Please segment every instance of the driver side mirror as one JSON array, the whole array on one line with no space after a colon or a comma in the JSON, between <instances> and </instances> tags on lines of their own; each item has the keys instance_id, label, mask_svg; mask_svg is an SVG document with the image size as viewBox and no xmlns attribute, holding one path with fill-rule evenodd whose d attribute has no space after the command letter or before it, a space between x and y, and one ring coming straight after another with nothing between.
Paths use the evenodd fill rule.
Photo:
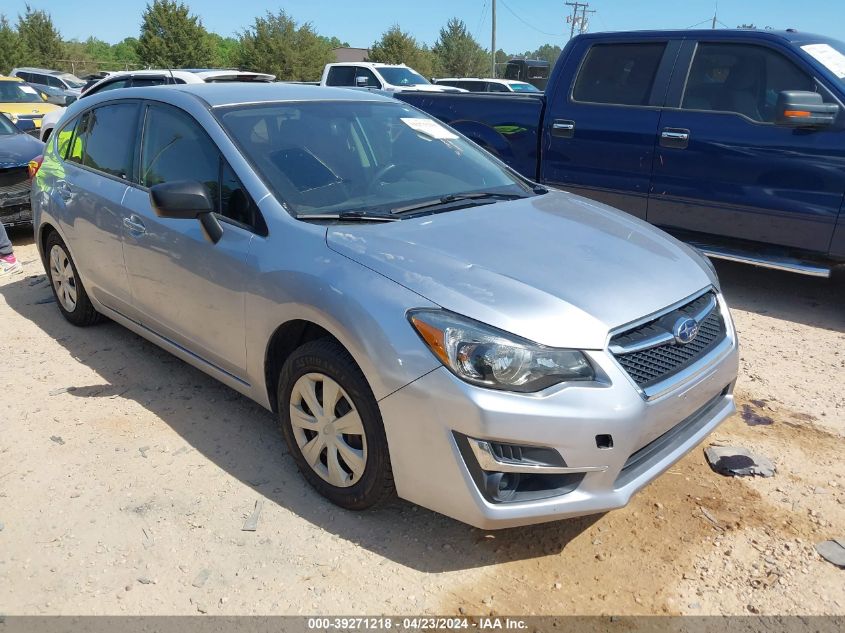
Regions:
<instances>
[{"instance_id":1,"label":"driver side mirror","mask_svg":"<svg viewBox=\"0 0 845 633\"><path fill-rule=\"evenodd\" d=\"M196 181L174 181L155 185L150 188L150 198L152 206L158 217L174 219L195 219L199 220L208 239L215 244L222 238L223 230L214 213L214 203L205 185Z\"/></svg>"},{"instance_id":2,"label":"driver side mirror","mask_svg":"<svg viewBox=\"0 0 845 633\"><path fill-rule=\"evenodd\" d=\"M361 76L357 76L355 79L355 83L356 87L364 88L368 87L369 82L368 81L367 77Z\"/></svg>"},{"instance_id":3,"label":"driver side mirror","mask_svg":"<svg viewBox=\"0 0 845 633\"><path fill-rule=\"evenodd\" d=\"M802 91L781 91L778 95L776 107L776 123L783 126L800 127L822 127L832 125L836 118L839 110L838 104L825 104L823 98L819 93Z\"/></svg>"}]
</instances>

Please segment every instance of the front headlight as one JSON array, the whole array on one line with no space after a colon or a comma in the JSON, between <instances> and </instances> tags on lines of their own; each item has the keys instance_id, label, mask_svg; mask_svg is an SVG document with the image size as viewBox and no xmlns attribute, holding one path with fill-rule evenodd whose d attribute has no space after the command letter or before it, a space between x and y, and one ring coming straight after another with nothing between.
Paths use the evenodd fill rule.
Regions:
<instances>
[{"instance_id":1,"label":"front headlight","mask_svg":"<svg viewBox=\"0 0 845 633\"><path fill-rule=\"evenodd\" d=\"M496 389L521 392L534 392L562 382L594 380L595 372L584 354L575 350L548 348L514 336L464 317L442 310L415 310L408 313L409 320L422 339L439 360L458 377L473 384Z\"/></svg>"}]
</instances>

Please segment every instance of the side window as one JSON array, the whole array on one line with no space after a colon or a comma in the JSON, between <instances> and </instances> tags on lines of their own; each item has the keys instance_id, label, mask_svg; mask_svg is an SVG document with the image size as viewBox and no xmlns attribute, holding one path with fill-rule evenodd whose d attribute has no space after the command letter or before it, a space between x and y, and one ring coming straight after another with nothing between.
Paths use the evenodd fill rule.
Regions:
<instances>
[{"instance_id":1,"label":"side window","mask_svg":"<svg viewBox=\"0 0 845 633\"><path fill-rule=\"evenodd\" d=\"M27 82L32 82L32 77L31 73L26 72L22 71L15 72L15 76L22 79Z\"/></svg>"},{"instance_id":2,"label":"side window","mask_svg":"<svg viewBox=\"0 0 845 633\"><path fill-rule=\"evenodd\" d=\"M99 93L105 91L120 88L127 87L130 82L130 78L125 78L102 84L94 90L90 90L90 91L86 93L86 96Z\"/></svg>"},{"instance_id":3,"label":"side window","mask_svg":"<svg viewBox=\"0 0 845 633\"><path fill-rule=\"evenodd\" d=\"M487 88L488 92L509 92L508 88L501 84L494 82L487 82Z\"/></svg>"},{"instance_id":4,"label":"side window","mask_svg":"<svg viewBox=\"0 0 845 633\"><path fill-rule=\"evenodd\" d=\"M82 165L101 172L124 179L130 179L132 172L132 159L138 115L138 105L134 103L117 103L98 107L87 113L75 136L71 150L72 155L82 151Z\"/></svg>"},{"instance_id":5,"label":"side window","mask_svg":"<svg viewBox=\"0 0 845 633\"><path fill-rule=\"evenodd\" d=\"M357 80L359 77L363 77L367 79L367 87L382 88L381 82L377 78L373 72L367 68L361 67L356 67L355 85L358 86Z\"/></svg>"},{"instance_id":6,"label":"side window","mask_svg":"<svg viewBox=\"0 0 845 633\"><path fill-rule=\"evenodd\" d=\"M759 122L773 122L775 118L775 109L778 93L783 90L816 91L814 80L783 55L766 47L750 44L700 44L697 48L689 74L681 107L685 109L730 112L742 115Z\"/></svg>"},{"instance_id":7,"label":"side window","mask_svg":"<svg viewBox=\"0 0 845 633\"><path fill-rule=\"evenodd\" d=\"M71 142L81 117L76 117L75 119L63 127L55 137L55 146L57 155L62 159L73 160L68 156L70 147L73 146ZM78 158L73 162L81 162L81 152L78 152Z\"/></svg>"},{"instance_id":8,"label":"side window","mask_svg":"<svg viewBox=\"0 0 845 633\"><path fill-rule=\"evenodd\" d=\"M215 145L195 120L188 115L174 108L161 106L150 106L147 113L142 144L140 184L147 187L162 183L181 180L197 181L204 184L215 202L214 212L235 221L262 230L263 222L254 204L244 188Z\"/></svg>"},{"instance_id":9,"label":"side window","mask_svg":"<svg viewBox=\"0 0 845 633\"><path fill-rule=\"evenodd\" d=\"M46 85L57 88L61 89L65 89L65 85L57 78L53 76L46 76Z\"/></svg>"},{"instance_id":10,"label":"side window","mask_svg":"<svg viewBox=\"0 0 845 633\"><path fill-rule=\"evenodd\" d=\"M168 78L164 76L137 76L132 79L131 83L132 87L141 87L162 85L168 83Z\"/></svg>"},{"instance_id":11,"label":"side window","mask_svg":"<svg viewBox=\"0 0 845 633\"><path fill-rule=\"evenodd\" d=\"M330 68L326 83L330 86L354 86L355 67L347 66L337 66Z\"/></svg>"},{"instance_id":12,"label":"side window","mask_svg":"<svg viewBox=\"0 0 845 633\"><path fill-rule=\"evenodd\" d=\"M574 101L635 106L643 106L648 105L655 77L666 46L666 43L639 43L635 44L595 44L589 51L576 79L573 95Z\"/></svg>"}]
</instances>

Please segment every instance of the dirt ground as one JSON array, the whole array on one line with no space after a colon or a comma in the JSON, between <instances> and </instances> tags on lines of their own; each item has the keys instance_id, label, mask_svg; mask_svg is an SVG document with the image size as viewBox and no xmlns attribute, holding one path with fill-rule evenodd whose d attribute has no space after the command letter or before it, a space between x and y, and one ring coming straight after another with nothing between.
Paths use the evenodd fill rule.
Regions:
<instances>
[{"instance_id":1,"label":"dirt ground","mask_svg":"<svg viewBox=\"0 0 845 633\"><path fill-rule=\"evenodd\" d=\"M484 532L403 502L366 513L345 513L321 499L305 484L288 456L271 414L114 323L78 330L65 322L53 302L30 235L25 230L11 233L27 273L0 283L0 614L425 614L845 614L845 572L817 556L814 543L845 534L845 283L717 263L739 332L743 358L737 391L739 412L705 442L739 444L770 457L778 469L774 478L727 478L711 472L699 447L633 499L627 508L603 515L507 531ZM256 532L240 530L258 502L263 504Z\"/></svg>"}]
</instances>

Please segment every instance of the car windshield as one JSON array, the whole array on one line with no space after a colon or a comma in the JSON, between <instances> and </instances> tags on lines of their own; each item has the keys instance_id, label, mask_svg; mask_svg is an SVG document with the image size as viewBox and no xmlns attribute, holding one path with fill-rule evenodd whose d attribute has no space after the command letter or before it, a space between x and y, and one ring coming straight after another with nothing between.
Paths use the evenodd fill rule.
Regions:
<instances>
[{"instance_id":1,"label":"car windshield","mask_svg":"<svg viewBox=\"0 0 845 633\"><path fill-rule=\"evenodd\" d=\"M421 85L430 84L427 80L416 72L409 68L399 67L381 67L376 68L388 84L400 86L413 85Z\"/></svg>"},{"instance_id":2,"label":"car windshield","mask_svg":"<svg viewBox=\"0 0 845 633\"><path fill-rule=\"evenodd\" d=\"M0 113L0 136L5 136L20 133L20 130L4 115Z\"/></svg>"},{"instance_id":3,"label":"car windshield","mask_svg":"<svg viewBox=\"0 0 845 633\"><path fill-rule=\"evenodd\" d=\"M36 90L30 86L16 81L0 81L0 103L42 103L43 101Z\"/></svg>"},{"instance_id":4,"label":"car windshield","mask_svg":"<svg viewBox=\"0 0 845 633\"><path fill-rule=\"evenodd\" d=\"M484 192L504 196L530 195L531 187L470 142L435 120L406 105L395 102L319 101L229 106L215 110L219 119L276 196L293 215L336 214L352 211L387 215L390 211L447 196Z\"/></svg>"},{"instance_id":5,"label":"car windshield","mask_svg":"<svg viewBox=\"0 0 845 633\"><path fill-rule=\"evenodd\" d=\"M72 88L82 88L86 83L74 75L69 73L59 75L59 78Z\"/></svg>"},{"instance_id":6,"label":"car windshield","mask_svg":"<svg viewBox=\"0 0 845 633\"><path fill-rule=\"evenodd\" d=\"M514 92L526 92L537 93L541 92L540 90L531 84L525 83L513 83L509 85Z\"/></svg>"},{"instance_id":7,"label":"car windshield","mask_svg":"<svg viewBox=\"0 0 845 633\"><path fill-rule=\"evenodd\" d=\"M845 85L845 43L831 39L821 43L813 43L800 45L802 50L813 57L830 71L834 75L836 76L841 84Z\"/></svg>"}]
</instances>

